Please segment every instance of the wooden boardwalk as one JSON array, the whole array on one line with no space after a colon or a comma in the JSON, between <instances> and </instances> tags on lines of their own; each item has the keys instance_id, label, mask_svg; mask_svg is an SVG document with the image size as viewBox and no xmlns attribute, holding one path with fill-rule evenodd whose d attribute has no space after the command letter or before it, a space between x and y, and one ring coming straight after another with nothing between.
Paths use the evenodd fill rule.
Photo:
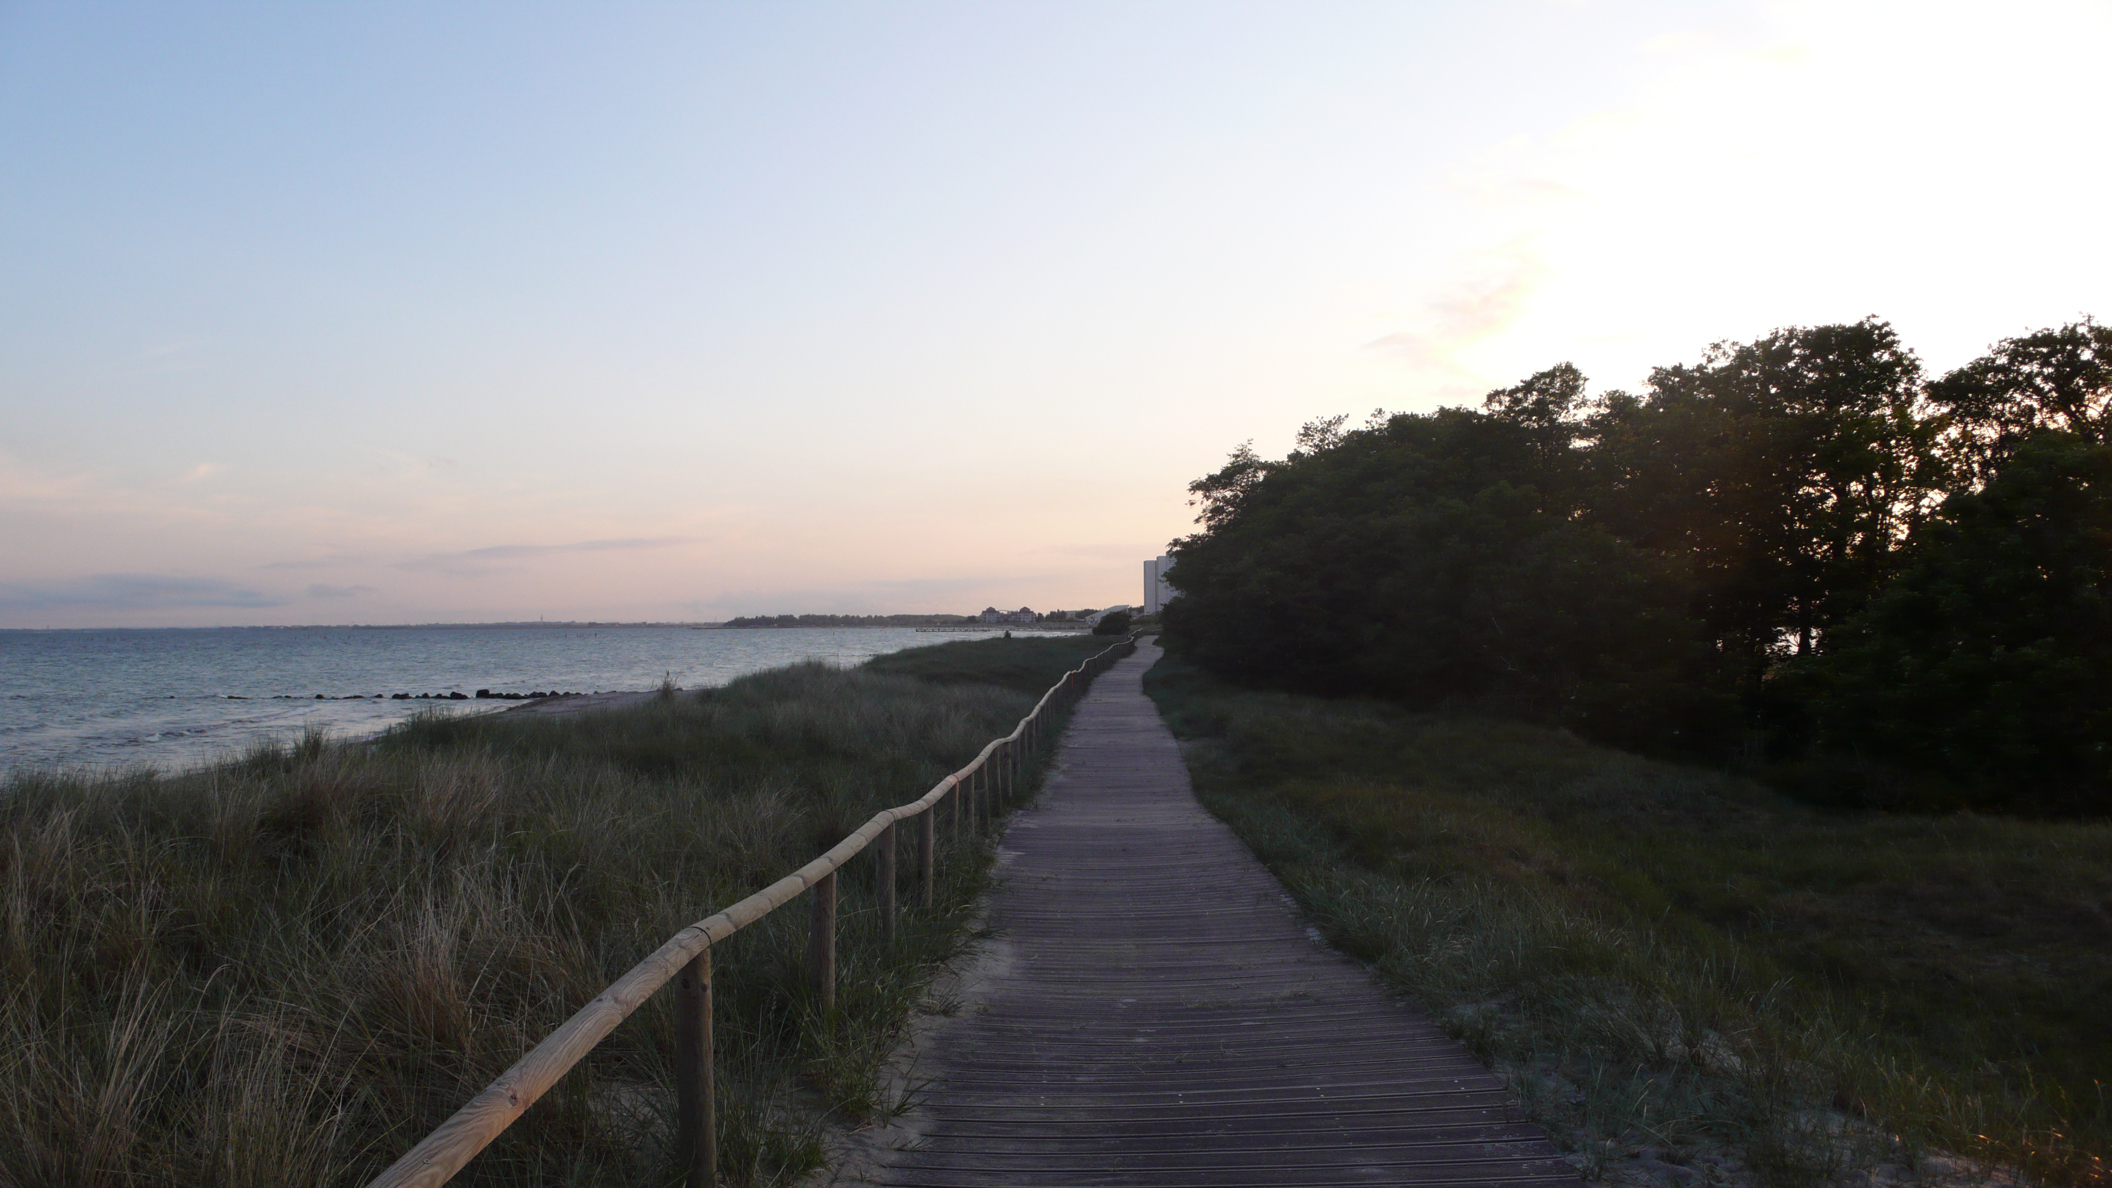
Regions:
<instances>
[{"instance_id":1,"label":"wooden boardwalk","mask_svg":"<svg viewBox=\"0 0 2112 1188\"><path fill-rule=\"evenodd\" d=\"M1040 806L1016 816L1004 840L1002 881L990 907L999 958L966 1009L920 1041L916 1074L932 1082L908 1129L880 1135L855 1180L904 1188L1106 1186L1578 1185L1537 1127L1519 1120L1496 1079L1422 1016L1385 996L1362 968L1316 943L1275 881L1233 834L1196 803L1175 742L1140 687L1159 650L1149 644L1097 680L1077 709Z\"/></svg>"}]
</instances>

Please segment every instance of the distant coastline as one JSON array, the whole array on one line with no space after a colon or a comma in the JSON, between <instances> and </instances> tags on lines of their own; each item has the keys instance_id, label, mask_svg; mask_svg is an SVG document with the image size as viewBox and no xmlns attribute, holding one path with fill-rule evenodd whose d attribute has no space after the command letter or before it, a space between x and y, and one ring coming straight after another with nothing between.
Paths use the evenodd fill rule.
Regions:
<instances>
[{"instance_id":1,"label":"distant coastline","mask_svg":"<svg viewBox=\"0 0 2112 1188\"><path fill-rule=\"evenodd\" d=\"M982 627L971 615L803 615L740 617L725 621L592 621L558 620L471 622L270 624L142 627L118 626L35 627L0 627L0 632L314 631L319 630L366 631L419 630L647 629L734 630L761 628L839 628Z\"/></svg>"},{"instance_id":2,"label":"distant coastline","mask_svg":"<svg viewBox=\"0 0 2112 1188\"><path fill-rule=\"evenodd\" d=\"M234 624L187 626L151 626L0 627L0 632L121 632L302 631L335 630L344 631L566 629L594 628L717 629L725 627L727 623L670 621L662 622L556 621L503 621L499 622L453 622L369 624L359 623L267 624Z\"/></svg>"},{"instance_id":3,"label":"distant coastline","mask_svg":"<svg viewBox=\"0 0 2112 1188\"><path fill-rule=\"evenodd\" d=\"M728 628L816 627L863 627L920 628L970 625L978 621L975 616L937 613L916 614L863 615L853 614L793 614L738 616L721 625Z\"/></svg>"},{"instance_id":4,"label":"distant coastline","mask_svg":"<svg viewBox=\"0 0 2112 1188\"><path fill-rule=\"evenodd\" d=\"M973 615L937 614L903 614L881 615L823 614L740 616L724 621L638 621L560 620L393 623L237 624L144 627L122 626L0 627L0 632L146 632L279 631L514 630L642 629L733 630L768 628L941 628L975 630L996 628L1061 630L1082 629L1090 624L1069 617L1070 612L1053 612L1046 621L988 621Z\"/></svg>"},{"instance_id":5,"label":"distant coastline","mask_svg":"<svg viewBox=\"0 0 2112 1188\"><path fill-rule=\"evenodd\" d=\"M0 630L0 668L9 678L0 692L0 768L81 766L187 769L270 737L282 742L313 727L340 738L363 737L423 711L472 712L534 702L536 694L652 690L666 683L693 689L722 685L749 673L810 660L850 667L879 654L933 641L910 626L789 630L690 630L691 624L646 625L573 622L534 624L377 627ZM1003 628L989 627L945 637L1001 636Z\"/></svg>"}]
</instances>

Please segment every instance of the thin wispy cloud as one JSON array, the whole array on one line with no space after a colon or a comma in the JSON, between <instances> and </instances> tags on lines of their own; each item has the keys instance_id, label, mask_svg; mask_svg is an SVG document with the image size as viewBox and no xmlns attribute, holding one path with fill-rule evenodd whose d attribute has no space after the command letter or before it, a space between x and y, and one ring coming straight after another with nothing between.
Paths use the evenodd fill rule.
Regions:
<instances>
[{"instance_id":1,"label":"thin wispy cloud","mask_svg":"<svg viewBox=\"0 0 2112 1188\"><path fill-rule=\"evenodd\" d=\"M331 599L348 598L374 592L374 587L363 585L331 585L318 583L309 585L305 592L309 597Z\"/></svg>"},{"instance_id":2,"label":"thin wispy cloud","mask_svg":"<svg viewBox=\"0 0 2112 1188\"><path fill-rule=\"evenodd\" d=\"M129 476L116 468L36 465L0 452L0 507L19 508L34 516L59 514L116 517L133 526L197 520L201 503L218 484L200 486L202 480L228 472L220 463L200 463L170 478L167 471ZM0 557L0 572L4 572L6 559Z\"/></svg>"},{"instance_id":3,"label":"thin wispy cloud","mask_svg":"<svg viewBox=\"0 0 2112 1188\"><path fill-rule=\"evenodd\" d=\"M64 472L26 464L7 454L0 453L0 503L54 503L77 499L88 484L88 476L79 472Z\"/></svg>"},{"instance_id":4,"label":"thin wispy cloud","mask_svg":"<svg viewBox=\"0 0 2112 1188\"><path fill-rule=\"evenodd\" d=\"M202 579L146 574L100 574L64 582L0 584L0 611L46 612L88 608L108 610L151 610L209 607L259 608L283 605L286 599L267 592L215 579Z\"/></svg>"},{"instance_id":5,"label":"thin wispy cloud","mask_svg":"<svg viewBox=\"0 0 2112 1188\"><path fill-rule=\"evenodd\" d=\"M907 608L906 613L964 613L975 608L968 603L989 603L992 599L1012 605L1032 590L1069 575L1058 573L866 581L800 588L727 591L681 604L696 614L863 613L897 613L898 608Z\"/></svg>"},{"instance_id":6,"label":"thin wispy cloud","mask_svg":"<svg viewBox=\"0 0 2112 1188\"><path fill-rule=\"evenodd\" d=\"M1048 546L1035 551L1041 554L1064 558L1085 558L1093 560L1116 562L1134 560L1139 563L1163 551L1162 545L1131 542L1106 544L1076 544Z\"/></svg>"},{"instance_id":7,"label":"thin wispy cloud","mask_svg":"<svg viewBox=\"0 0 2112 1188\"><path fill-rule=\"evenodd\" d=\"M1416 328L1384 336L1367 344L1368 348L1393 354L1439 378L1459 383L1472 381L1472 369L1460 357L1461 353L1510 329L1523 315L1530 300L1543 284L1549 270L1539 256L1526 245L1514 244L1482 255L1473 262L1472 274L1454 284L1426 305Z\"/></svg>"},{"instance_id":8,"label":"thin wispy cloud","mask_svg":"<svg viewBox=\"0 0 2112 1188\"><path fill-rule=\"evenodd\" d=\"M396 568L409 571L440 573L455 576L480 576L520 567L521 563L548 556L567 554L653 550L674 547L695 542L692 537L655 537L600 540L551 545L502 545L458 552L433 554L398 563Z\"/></svg>"}]
</instances>

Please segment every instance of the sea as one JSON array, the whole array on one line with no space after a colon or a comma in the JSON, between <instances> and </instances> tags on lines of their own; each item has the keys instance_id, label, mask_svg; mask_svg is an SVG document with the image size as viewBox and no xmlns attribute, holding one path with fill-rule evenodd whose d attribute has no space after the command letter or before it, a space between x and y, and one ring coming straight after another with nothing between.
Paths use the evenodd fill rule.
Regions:
<instances>
[{"instance_id":1,"label":"sea","mask_svg":"<svg viewBox=\"0 0 2112 1188\"><path fill-rule=\"evenodd\" d=\"M495 694L648 690L667 680L688 689L717 686L746 674L811 659L846 666L907 647L997 634L999 629L928 634L909 628L773 628L587 627L352 627L58 630L0 630L0 769L188 769L230 757L263 740L294 740L313 727L340 739L374 735L415 712L470 714L502 711L519 701L474 698L480 688Z\"/></svg>"}]
</instances>

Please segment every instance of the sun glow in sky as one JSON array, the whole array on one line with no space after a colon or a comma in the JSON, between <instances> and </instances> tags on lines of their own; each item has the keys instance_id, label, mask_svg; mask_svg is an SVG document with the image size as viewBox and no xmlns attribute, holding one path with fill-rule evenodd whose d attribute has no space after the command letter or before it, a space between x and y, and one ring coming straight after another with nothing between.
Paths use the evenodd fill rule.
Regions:
<instances>
[{"instance_id":1,"label":"sun glow in sky","mask_svg":"<svg viewBox=\"0 0 2112 1188\"><path fill-rule=\"evenodd\" d=\"M1137 601L1140 562L1191 527L1185 487L1245 439L1274 455L1314 416L1459 404L1566 358L1607 388L1778 326L1883 316L1939 372L2009 335L2112 311L2111 165L2102 149L2112 3L1120 3L285 5L0 3L0 626L720 618L738 613L945 611Z\"/></svg>"}]
</instances>

